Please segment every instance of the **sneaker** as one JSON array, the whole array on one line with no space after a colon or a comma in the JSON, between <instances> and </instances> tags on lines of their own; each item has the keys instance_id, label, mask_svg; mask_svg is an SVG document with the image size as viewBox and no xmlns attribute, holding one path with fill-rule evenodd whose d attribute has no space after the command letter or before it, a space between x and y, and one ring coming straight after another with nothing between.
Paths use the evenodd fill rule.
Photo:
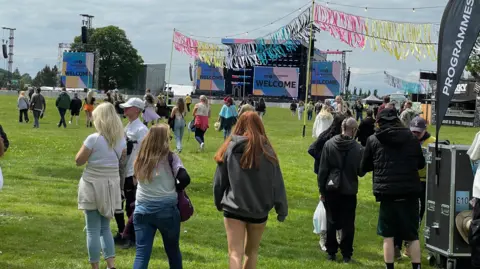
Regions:
<instances>
[{"instance_id":1,"label":"sneaker","mask_svg":"<svg viewBox=\"0 0 480 269\"><path fill-rule=\"evenodd\" d=\"M330 261L336 262L336 256L334 253L333 255L329 254L328 253L327 260Z\"/></svg>"},{"instance_id":2,"label":"sneaker","mask_svg":"<svg viewBox=\"0 0 480 269\"><path fill-rule=\"evenodd\" d=\"M200 150L203 151L204 149L205 144L203 143L201 143L200 146Z\"/></svg>"},{"instance_id":3,"label":"sneaker","mask_svg":"<svg viewBox=\"0 0 480 269\"><path fill-rule=\"evenodd\" d=\"M401 251L399 247L395 247L394 254L394 256L396 260L400 260L402 257Z\"/></svg>"},{"instance_id":4,"label":"sneaker","mask_svg":"<svg viewBox=\"0 0 480 269\"><path fill-rule=\"evenodd\" d=\"M69 121L69 124L72 124L72 121Z\"/></svg>"}]
</instances>

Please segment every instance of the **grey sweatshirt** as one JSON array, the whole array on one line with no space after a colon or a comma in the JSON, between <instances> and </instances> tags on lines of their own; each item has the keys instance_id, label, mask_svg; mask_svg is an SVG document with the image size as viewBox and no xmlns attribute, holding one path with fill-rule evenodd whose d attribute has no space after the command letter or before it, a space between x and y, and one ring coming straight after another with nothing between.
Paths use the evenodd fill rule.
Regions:
<instances>
[{"instance_id":1,"label":"grey sweatshirt","mask_svg":"<svg viewBox=\"0 0 480 269\"><path fill-rule=\"evenodd\" d=\"M237 136L232 136L232 140L224 156L224 163L218 164L214 178L214 198L216 207L220 211L225 211L242 217L253 218L264 218L268 216L270 210L274 207L278 216L278 220L283 221L288 214L288 208L285 188L282 173L278 164L271 163L264 155L260 156L260 168L244 170L240 166L240 161L247 141L247 137Z\"/></svg>"}]
</instances>

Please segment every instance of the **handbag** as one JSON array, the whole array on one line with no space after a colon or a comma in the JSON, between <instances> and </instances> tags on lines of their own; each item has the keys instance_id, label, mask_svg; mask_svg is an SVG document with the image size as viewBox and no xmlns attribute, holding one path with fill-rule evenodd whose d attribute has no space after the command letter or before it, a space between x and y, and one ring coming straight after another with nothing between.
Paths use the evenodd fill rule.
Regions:
<instances>
[{"instance_id":1,"label":"handbag","mask_svg":"<svg viewBox=\"0 0 480 269\"><path fill-rule=\"evenodd\" d=\"M177 206L179 210L180 214L180 218L181 222L184 222L188 220L192 216L194 212L194 208L192 203L185 190L177 190ZM169 151L168 156L168 161L173 175L175 174L173 168L173 153Z\"/></svg>"},{"instance_id":2,"label":"handbag","mask_svg":"<svg viewBox=\"0 0 480 269\"><path fill-rule=\"evenodd\" d=\"M342 171L344 170L346 162L346 159L348 155L348 152L346 152L343 158L343 160L340 171L339 169L338 171L339 175L328 180L326 186L326 191L333 192L337 192L339 191L341 187L342 177Z\"/></svg>"}]
</instances>

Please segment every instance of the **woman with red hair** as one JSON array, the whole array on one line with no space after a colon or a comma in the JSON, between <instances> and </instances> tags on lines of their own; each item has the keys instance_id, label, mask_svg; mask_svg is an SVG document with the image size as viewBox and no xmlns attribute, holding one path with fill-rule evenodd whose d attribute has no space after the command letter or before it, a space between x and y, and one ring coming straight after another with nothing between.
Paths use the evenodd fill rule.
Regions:
<instances>
[{"instance_id":1,"label":"woman with red hair","mask_svg":"<svg viewBox=\"0 0 480 269\"><path fill-rule=\"evenodd\" d=\"M217 167L214 179L214 198L217 209L223 212L228 244L230 269L241 269L244 256L245 260L244 268L256 268L259 245L267 222L269 211L274 207L278 215L277 220L283 223L288 213L287 199L282 175L277 156L267 137L262 121L256 112L245 112L240 117L231 135L218 150L215 156Z\"/></svg>"}]
</instances>

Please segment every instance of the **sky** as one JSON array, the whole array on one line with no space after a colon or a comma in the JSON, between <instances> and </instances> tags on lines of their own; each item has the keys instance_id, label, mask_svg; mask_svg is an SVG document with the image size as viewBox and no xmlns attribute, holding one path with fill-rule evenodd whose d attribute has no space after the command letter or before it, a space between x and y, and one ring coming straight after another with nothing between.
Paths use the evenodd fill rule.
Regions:
<instances>
[{"instance_id":1,"label":"sky","mask_svg":"<svg viewBox=\"0 0 480 269\"><path fill-rule=\"evenodd\" d=\"M261 37L285 25L299 13L294 14L273 24L271 22L307 4L306 0L177 0L173 1L157 0L90 0L76 1L54 0L21 0L22 6L15 1L0 0L0 26L15 28L14 68L19 68L21 73L30 73L33 77L45 65L55 65L58 61L58 44L72 42L74 37L79 34L83 19L78 15L84 13L94 15L93 27L115 25L125 30L128 37L146 63L166 63L168 69L170 62L173 28L178 29L186 34L217 37L240 33L249 32L248 35L237 36L237 38L254 38ZM393 75L409 81L418 81L419 70L436 70L436 62L426 59L418 61L414 58L399 60L384 51L373 51L368 47L364 49L355 49L347 55L347 64L352 72L350 86L365 89L377 89L382 93L397 91L385 84L383 72L386 71ZM418 7L445 6L448 0L419 0L410 2L401 0L335 0L343 5L363 6L370 9L339 6L330 1L329 8L357 15L380 19L396 21L439 23L443 12L443 8L427 9L418 9ZM192 59L174 50L172 59L171 82L175 84L189 84L188 66ZM322 50L346 50L350 47L323 32L317 34L316 47ZM220 38L200 39L220 44ZM411 9L404 10L393 9L393 8L417 8L414 13ZM252 32L250 30L269 24L269 26ZM8 32L2 32L2 38L7 38ZM329 60L341 60L334 56ZM372 9L376 7L381 8L387 7L390 9ZM0 67L7 67L5 61ZM169 69L165 76L169 78Z\"/></svg>"}]
</instances>

